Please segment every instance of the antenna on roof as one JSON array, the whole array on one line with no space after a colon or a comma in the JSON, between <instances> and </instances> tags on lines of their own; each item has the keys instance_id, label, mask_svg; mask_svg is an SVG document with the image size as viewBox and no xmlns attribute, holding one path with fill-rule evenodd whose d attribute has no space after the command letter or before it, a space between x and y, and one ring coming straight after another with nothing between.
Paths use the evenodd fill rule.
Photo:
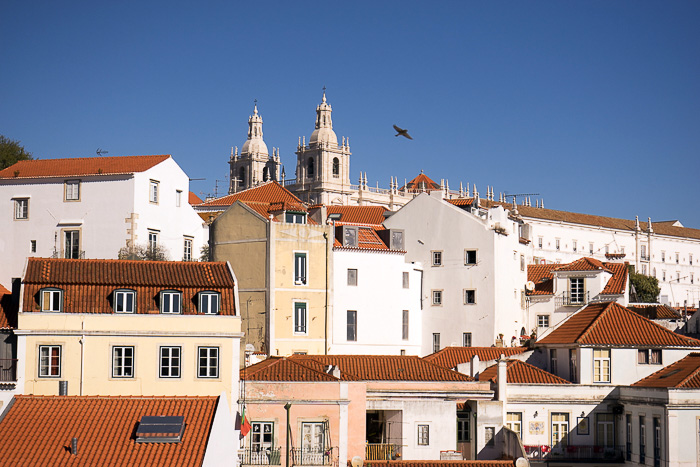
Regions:
<instances>
[{"instance_id":1,"label":"antenna on roof","mask_svg":"<svg viewBox=\"0 0 700 467\"><path fill-rule=\"evenodd\" d=\"M96 151L96 153L98 156L102 156L104 154L108 154L108 151L104 150L103 150L100 148L99 147Z\"/></svg>"}]
</instances>

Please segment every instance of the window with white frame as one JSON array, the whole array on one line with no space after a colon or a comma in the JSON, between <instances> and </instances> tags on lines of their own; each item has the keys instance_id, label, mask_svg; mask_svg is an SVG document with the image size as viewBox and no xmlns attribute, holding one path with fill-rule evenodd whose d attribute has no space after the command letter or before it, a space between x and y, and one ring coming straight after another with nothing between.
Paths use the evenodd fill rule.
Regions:
<instances>
[{"instance_id":1,"label":"window with white frame","mask_svg":"<svg viewBox=\"0 0 700 467\"><path fill-rule=\"evenodd\" d=\"M175 291L162 291L160 294L160 312L164 314L177 314L181 313L181 309L182 301L181 292Z\"/></svg>"},{"instance_id":2,"label":"window with white frame","mask_svg":"<svg viewBox=\"0 0 700 467\"><path fill-rule=\"evenodd\" d=\"M521 254L520 257L520 269L521 271L525 271L526 264L525 257L525 256Z\"/></svg>"},{"instance_id":3,"label":"window with white frame","mask_svg":"<svg viewBox=\"0 0 700 467\"><path fill-rule=\"evenodd\" d=\"M465 250L465 265L476 265L477 263L477 251L475 250Z\"/></svg>"},{"instance_id":4,"label":"window with white frame","mask_svg":"<svg viewBox=\"0 0 700 467\"><path fill-rule=\"evenodd\" d=\"M181 347L177 346L160 346L160 378L180 378L181 354Z\"/></svg>"},{"instance_id":5,"label":"window with white frame","mask_svg":"<svg viewBox=\"0 0 700 467\"><path fill-rule=\"evenodd\" d=\"M658 365L662 364L662 349L638 349L638 364L654 364Z\"/></svg>"},{"instance_id":6,"label":"window with white frame","mask_svg":"<svg viewBox=\"0 0 700 467\"><path fill-rule=\"evenodd\" d=\"M307 334L307 306L305 302L294 302L294 334Z\"/></svg>"},{"instance_id":7,"label":"window with white frame","mask_svg":"<svg viewBox=\"0 0 700 467\"><path fill-rule=\"evenodd\" d=\"M218 378L219 374L219 347L198 347L198 378Z\"/></svg>"},{"instance_id":8,"label":"window with white frame","mask_svg":"<svg viewBox=\"0 0 700 467\"><path fill-rule=\"evenodd\" d=\"M572 249L575 253L577 250L577 240L572 240Z\"/></svg>"},{"instance_id":9,"label":"window with white frame","mask_svg":"<svg viewBox=\"0 0 700 467\"><path fill-rule=\"evenodd\" d=\"M80 201L80 180L69 180L65 182L64 193L64 201Z\"/></svg>"},{"instance_id":10,"label":"window with white frame","mask_svg":"<svg viewBox=\"0 0 700 467\"><path fill-rule=\"evenodd\" d=\"M316 463L318 455L323 453L325 448L325 422L303 422L301 425L301 430L302 438L301 442L302 458L301 464L307 465Z\"/></svg>"},{"instance_id":11,"label":"window with white frame","mask_svg":"<svg viewBox=\"0 0 700 467\"><path fill-rule=\"evenodd\" d=\"M192 251L193 239L190 237L184 237L183 257L183 261L192 261Z\"/></svg>"},{"instance_id":12,"label":"window with white frame","mask_svg":"<svg viewBox=\"0 0 700 467\"><path fill-rule=\"evenodd\" d=\"M431 256L432 266L437 267L442 265L442 251L431 251Z\"/></svg>"},{"instance_id":13,"label":"window with white frame","mask_svg":"<svg viewBox=\"0 0 700 467\"><path fill-rule=\"evenodd\" d=\"M420 446L429 446L429 425L425 424L417 424L417 444Z\"/></svg>"},{"instance_id":14,"label":"window with white frame","mask_svg":"<svg viewBox=\"0 0 700 467\"><path fill-rule=\"evenodd\" d=\"M60 345L45 345L43 346L39 346L39 377L45 377L52 378L61 376L61 357L62 349Z\"/></svg>"},{"instance_id":15,"label":"window with white frame","mask_svg":"<svg viewBox=\"0 0 700 467\"><path fill-rule=\"evenodd\" d=\"M409 310L403 310L402 313L402 340L408 340L409 338Z\"/></svg>"},{"instance_id":16,"label":"window with white frame","mask_svg":"<svg viewBox=\"0 0 700 467\"><path fill-rule=\"evenodd\" d=\"M285 211L285 223L303 224L307 223L306 222L306 213L302 212L297 212Z\"/></svg>"},{"instance_id":17,"label":"window with white frame","mask_svg":"<svg viewBox=\"0 0 700 467\"><path fill-rule=\"evenodd\" d=\"M614 429L615 425L614 414L610 413L596 413L595 416L596 429L595 438L596 446L610 449L615 447L615 436Z\"/></svg>"},{"instance_id":18,"label":"window with white frame","mask_svg":"<svg viewBox=\"0 0 700 467\"><path fill-rule=\"evenodd\" d=\"M357 286L358 276L358 270L356 269L348 268L347 271L347 285L350 286Z\"/></svg>"},{"instance_id":19,"label":"window with white frame","mask_svg":"<svg viewBox=\"0 0 700 467\"><path fill-rule=\"evenodd\" d=\"M28 219L29 202L29 198L14 198L14 220L24 220Z\"/></svg>"},{"instance_id":20,"label":"window with white frame","mask_svg":"<svg viewBox=\"0 0 700 467\"><path fill-rule=\"evenodd\" d=\"M464 332L463 335L463 347L471 347L472 345L472 333L470 332Z\"/></svg>"},{"instance_id":21,"label":"window with white frame","mask_svg":"<svg viewBox=\"0 0 700 467\"><path fill-rule=\"evenodd\" d=\"M433 353L438 352L440 349L440 333L434 333L432 334L433 338Z\"/></svg>"},{"instance_id":22,"label":"window with white frame","mask_svg":"<svg viewBox=\"0 0 700 467\"><path fill-rule=\"evenodd\" d=\"M518 412L507 412L507 420L506 425L509 429L518 434L519 437L522 438L522 413Z\"/></svg>"},{"instance_id":23,"label":"window with white frame","mask_svg":"<svg viewBox=\"0 0 700 467\"><path fill-rule=\"evenodd\" d=\"M134 378L134 346L114 346L112 349L112 378Z\"/></svg>"},{"instance_id":24,"label":"window with white frame","mask_svg":"<svg viewBox=\"0 0 700 467\"><path fill-rule=\"evenodd\" d=\"M357 310L347 310L346 318L347 336L347 341L357 341Z\"/></svg>"},{"instance_id":25,"label":"window with white frame","mask_svg":"<svg viewBox=\"0 0 700 467\"><path fill-rule=\"evenodd\" d=\"M549 326L549 315L537 315L537 326L540 328L548 328Z\"/></svg>"},{"instance_id":26,"label":"window with white frame","mask_svg":"<svg viewBox=\"0 0 700 467\"><path fill-rule=\"evenodd\" d=\"M294 252L294 283L297 285L307 285L307 254L304 252Z\"/></svg>"},{"instance_id":27,"label":"window with white frame","mask_svg":"<svg viewBox=\"0 0 700 467\"><path fill-rule=\"evenodd\" d=\"M409 287L409 273L407 272L402 272L402 286L404 289L408 289Z\"/></svg>"},{"instance_id":28,"label":"window with white frame","mask_svg":"<svg viewBox=\"0 0 700 467\"><path fill-rule=\"evenodd\" d=\"M593 243L589 243L589 254L593 254L594 252L594 245Z\"/></svg>"},{"instance_id":29,"label":"window with white frame","mask_svg":"<svg viewBox=\"0 0 700 467\"><path fill-rule=\"evenodd\" d=\"M155 180L150 180L149 187L149 202L154 204L158 204L159 200L159 182Z\"/></svg>"},{"instance_id":30,"label":"window with white frame","mask_svg":"<svg viewBox=\"0 0 700 467\"><path fill-rule=\"evenodd\" d=\"M464 292L464 304L474 304L476 303L475 296L475 290L471 289L465 289Z\"/></svg>"},{"instance_id":31,"label":"window with white frame","mask_svg":"<svg viewBox=\"0 0 700 467\"><path fill-rule=\"evenodd\" d=\"M435 306L441 306L442 304L442 290L432 290L432 305Z\"/></svg>"},{"instance_id":32,"label":"window with white frame","mask_svg":"<svg viewBox=\"0 0 700 467\"><path fill-rule=\"evenodd\" d=\"M62 311L63 299L63 292L61 289L50 288L46 289L42 289L41 294L41 311L52 312L58 312Z\"/></svg>"},{"instance_id":33,"label":"window with white frame","mask_svg":"<svg viewBox=\"0 0 700 467\"><path fill-rule=\"evenodd\" d=\"M570 290L569 288L570 296L570 304L583 304L585 301L584 278L570 278L569 280Z\"/></svg>"},{"instance_id":34,"label":"window with white frame","mask_svg":"<svg viewBox=\"0 0 700 467\"><path fill-rule=\"evenodd\" d=\"M538 237L538 248L541 249L543 248L543 237Z\"/></svg>"},{"instance_id":35,"label":"window with white frame","mask_svg":"<svg viewBox=\"0 0 700 467\"><path fill-rule=\"evenodd\" d=\"M661 261L664 262L665 262L665 251L661 251Z\"/></svg>"},{"instance_id":36,"label":"window with white frame","mask_svg":"<svg viewBox=\"0 0 700 467\"><path fill-rule=\"evenodd\" d=\"M555 248L558 252L560 249L560 239L555 239Z\"/></svg>"},{"instance_id":37,"label":"window with white frame","mask_svg":"<svg viewBox=\"0 0 700 467\"><path fill-rule=\"evenodd\" d=\"M135 313L136 309L136 292L133 290L116 290L113 294L113 308L115 313Z\"/></svg>"},{"instance_id":38,"label":"window with white frame","mask_svg":"<svg viewBox=\"0 0 700 467\"><path fill-rule=\"evenodd\" d=\"M176 207L181 207L182 199L182 190L176 190Z\"/></svg>"},{"instance_id":39,"label":"window with white frame","mask_svg":"<svg viewBox=\"0 0 700 467\"><path fill-rule=\"evenodd\" d=\"M569 413L552 413L551 418L551 445L565 447L567 444L567 437L569 430Z\"/></svg>"},{"instance_id":40,"label":"window with white frame","mask_svg":"<svg viewBox=\"0 0 700 467\"><path fill-rule=\"evenodd\" d=\"M217 292L199 292L199 312L203 314L209 314L214 315L219 313L220 307L220 294Z\"/></svg>"},{"instance_id":41,"label":"window with white frame","mask_svg":"<svg viewBox=\"0 0 700 467\"><path fill-rule=\"evenodd\" d=\"M157 250L158 244L158 236L159 232L155 230L149 230L148 233L148 247L151 252L155 252Z\"/></svg>"},{"instance_id":42,"label":"window with white frame","mask_svg":"<svg viewBox=\"0 0 700 467\"><path fill-rule=\"evenodd\" d=\"M271 451L274 447L274 441L273 437L274 433L274 422L251 422L251 451L254 453L258 453Z\"/></svg>"},{"instance_id":43,"label":"window with white frame","mask_svg":"<svg viewBox=\"0 0 700 467\"><path fill-rule=\"evenodd\" d=\"M557 374L557 353L556 349L550 349L549 354L550 352L550 366L549 364L550 373L555 374Z\"/></svg>"},{"instance_id":44,"label":"window with white frame","mask_svg":"<svg viewBox=\"0 0 700 467\"><path fill-rule=\"evenodd\" d=\"M676 252L675 255L675 260L676 264L679 264L680 260L680 257L679 252Z\"/></svg>"},{"instance_id":45,"label":"window with white frame","mask_svg":"<svg viewBox=\"0 0 700 467\"><path fill-rule=\"evenodd\" d=\"M64 233L64 257L68 259L80 259L81 255L80 242L80 230L65 230Z\"/></svg>"},{"instance_id":46,"label":"window with white frame","mask_svg":"<svg viewBox=\"0 0 700 467\"><path fill-rule=\"evenodd\" d=\"M611 362L611 358L610 349L594 349L594 382L608 383L610 382Z\"/></svg>"}]
</instances>

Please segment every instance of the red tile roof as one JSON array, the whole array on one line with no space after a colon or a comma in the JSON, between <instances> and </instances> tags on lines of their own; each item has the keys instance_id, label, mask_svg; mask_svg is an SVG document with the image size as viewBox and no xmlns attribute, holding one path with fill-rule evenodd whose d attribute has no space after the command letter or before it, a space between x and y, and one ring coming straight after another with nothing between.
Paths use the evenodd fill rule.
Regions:
<instances>
[{"instance_id":1,"label":"red tile roof","mask_svg":"<svg viewBox=\"0 0 700 467\"><path fill-rule=\"evenodd\" d=\"M629 346L700 347L700 341L676 334L657 324L614 302L593 303L574 314L537 342L539 344L565 344L619 346Z\"/></svg>"},{"instance_id":2,"label":"red tile roof","mask_svg":"<svg viewBox=\"0 0 700 467\"><path fill-rule=\"evenodd\" d=\"M675 362L645 378L633 384L633 387L675 388L697 389L700 388L700 353L691 353L680 360Z\"/></svg>"},{"instance_id":3,"label":"red tile roof","mask_svg":"<svg viewBox=\"0 0 700 467\"><path fill-rule=\"evenodd\" d=\"M403 250L391 250L387 244L389 240L388 235L383 238L383 233L388 233L388 229L378 228L375 226L370 227L362 225L358 225L357 247L347 247L342 245L343 235L343 231L342 226L336 225L336 235L334 241L334 249L351 250L370 250L381 251L406 252Z\"/></svg>"},{"instance_id":4,"label":"red tile roof","mask_svg":"<svg viewBox=\"0 0 700 467\"><path fill-rule=\"evenodd\" d=\"M241 374L242 379L258 381L320 381L319 373L325 373L325 367L329 365L337 365L340 371L340 379L350 381L472 381L474 380L470 377L431 363L416 356L356 355L294 355L287 357L271 357L259 363L246 368ZM274 360L286 359L297 365L280 364ZM299 366L307 367L304 371L300 370Z\"/></svg>"},{"instance_id":5,"label":"red tile roof","mask_svg":"<svg viewBox=\"0 0 700 467\"><path fill-rule=\"evenodd\" d=\"M570 382L553 374L522 361L518 360L507 360L507 382L515 384L571 384ZM498 379L497 371L499 366L495 364L483 370L479 375L479 381L489 381L496 383Z\"/></svg>"},{"instance_id":6,"label":"red tile roof","mask_svg":"<svg viewBox=\"0 0 700 467\"><path fill-rule=\"evenodd\" d=\"M191 191L190 190L188 201L190 205L195 205L203 203L203 200L196 195L196 194Z\"/></svg>"},{"instance_id":7,"label":"red tile roof","mask_svg":"<svg viewBox=\"0 0 700 467\"><path fill-rule=\"evenodd\" d=\"M468 207L472 205L474 200L474 198L457 198L455 199L451 199L445 200L449 203L459 207Z\"/></svg>"},{"instance_id":8,"label":"red tile roof","mask_svg":"<svg viewBox=\"0 0 700 467\"><path fill-rule=\"evenodd\" d=\"M625 263L603 263L606 268L613 274L602 291L601 290L601 295L611 294L612 295L617 295L625 293L627 285L629 265L626 261Z\"/></svg>"},{"instance_id":9,"label":"red tile roof","mask_svg":"<svg viewBox=\"0 0 700 467\"><path fill-rule=\"evenodd\" d=\"M441 349L437 352L424 357L422 359L445 368L456 368L459 364L471 362L474 355L478 355L480 361L497 360L502 353L506 357L523 353L528 349L524 347L462 347L452 346Z\"/></svg>"},{"instance_id":10,"label":"red tile roof","mask_svg":"<svg viewBox=\"0 0 700 467\"><path fill-rule=\"evenodd\" d=\"M384 213L388 211L387 209L381 206L342 206L330 205L326 207L327 215L339 213L341 214L341 219L335 225L348 224L346 223L355 224L382 225L385 220Z\"/></svg>"},{"instance_id":11,"label":"red tile roof","mask_svg":"<svg viewBox=\"0 0 700 467\"><path fill-rule=\"evenodd\" d=\"M564 265L551 263L547 264L542 264L528 265L528 281L535 283L535 290L527 293L530 295L553 295L553 276L555 271L578 271L601 270L611 273L612 275L601 292L604 295L610 294L615 295L623 294L626 289L628 277L628 263L604 263L592 258L586 257Z\"/></svg>"},{"instance_id":12,"label":"red tile roof","mask_svg":"<svg viewBox=\"0 0 700 467\"><path fill-rule=\"evenodd\" d=\"M281 202L296 206L304 206L303 202L276 181L271 181L264 184L226 196L214 199L206 202L200 206L204 208L211 207L225 207L230 206L237 201L249 201L263 203L272 203Z\"/></svg>"},{"instance_id":13,"label":"red tile roof","mask_svg":"<svg viewBox=\"0 0 700 467\"><path fill-rule=\"evenodd\" d=\"M642 316L649 319L681 319L681 314L674 309L662 304L635 304L627 306L629 309Z\"/></svg>"},{"instance_id":14,"label":"red tile roof","mask_svg":"<svg viewBox=\"0 0 700 467\"><path fill-rule=\"evenodd\" d=\"M367 460L363 463L367 467L515 467L515 461L511 460L423 460L393 460L389 461Z\"/></svg>"},{"instance_id":15,"label":"red tile roof","mask_svg":"<svg viewBox=\"0 0 700 467\"><path fill-rule=\"evenodd\" d=\"M16 329L17 325L17 308L15 303L13 303L11 291L0 284L0 329Z\"/></svg>"},{"instance_id":16,"label":"red tile roof","mask_svg":"<svg viewBox=\"0 0 700 467\"><path fill-rule=\"evenodd\" d=\"M431 179L421 171L421 173L399 189L404 190L411 192L417 192L428 191L441 190L440 185Z\"/></svg>"},{"instance_id":17,"label":"red tile roof","mask_svg":"<svg viewBox=\"0 0 700 467\"><path fill-rule=\"evenodd\" d=\"M610 272L604 265L602 262L594 258L584 257L567 264L563 264L553 270L560 271L580 271L601 270L605 271Z\"/></svg>"},{"instance_id":18,"label":"red tile roof","mask_svg":"<svg viewBox=\"0 0 700 467\"><path fill-rule=\"evenodd\" d=\"M24 279L24 311L41 311L38 296L40 289L47 287L58 287L64 291L63 311L78 313L112 313L111 298L113 291L118 288L136 289L137 295L137 313L158 313L157 298L160 291L171 289L182 291L183 314L196 314L196 308L193 302L198 292L210 290L221 293L220 308L220 315L235 315L234 281L227 263L221 262L164 262L154 261L51 259L43 258L29 258Z\"/></svg>"},{"instance_id":19,"label":"red tile roof","mask_svg":"<svg viewBox=\"0 0 700 467\"><path fill-rule=\"evenodd\" d=\"M5 169L0 171L0 179L25 178L37 178L104 175L125 174L142 172L149 169L171 157L170 155L154 155L152 156L132 156L98 157L59 159L40 159L20 161Z\"/></svg>"},{"instance_id":20,"label":"red tile roof","mask_svg":"<svg viewBox=\"0 0 700 467\"><path fill-rule=\"evenodd\" d=\"M528 281L535 283L535 290L527 293L530 295L553 295L553 270L561 266L558 264L550 263L548 264L540 264L528 265L527 270L527 275Z\"/></svg>"},{"instance_id":21,"label":"red tile roof","mask_svg":"<svg viewBox=\"0 0 700 467\"><path fill-rule=\"evenodd\" d=\"M28 396L18 395L0 423L0 435L5 447L0 461L0 465L71 466L103 466L122 467L131 466L168 467L177 465L198 466L202 464L217 405L217 397L138 397ZM185 427L181 443L135 443L134 433L140 418L145 415L184 416ZM73 456L70 451L72 437L78 438L78 454Z\"/></svg>"}]
</instances>

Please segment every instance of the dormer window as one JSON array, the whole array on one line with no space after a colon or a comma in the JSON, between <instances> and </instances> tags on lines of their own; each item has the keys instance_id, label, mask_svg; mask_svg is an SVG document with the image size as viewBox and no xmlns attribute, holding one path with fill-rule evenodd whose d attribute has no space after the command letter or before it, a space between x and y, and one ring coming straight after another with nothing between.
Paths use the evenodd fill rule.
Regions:
<instances>
[{"instance_id":1,"label":"dormer window","mask_svg":"<svg viewBox=\"0 0 700 467\"><path fill-rule=\"evenodd\" d=\"M358 247L358 230L356 226L343 226L343 246L348 247Z\"/></svg>"},{"instance_id":2,"label":"dormer window","mask_svg":"<svg viewBox=\"0 0 700 467\"><path fill-rule=\"evenodd\" d=\"M42 289L41 294L41 312L62 312L63 292L61 289L53 288L49 288L47 289Z\"/></svg>"},{"instance_id":3,"label":"dormer window","mask_svg":"<svg viewBox=\"0 0 700 467\"><path fill-rule=\"evenodd\" d=\"M397 230L391 229L390 237L391 239L390 248L396 250L404 250L404 230Z\"/></svg>"},{"instance_id":4,"label":"dormer window","mask_svg":"<svg viewBox=\"0 0 700 467\"><path fill-rule=\"evenodd\" d=\"M285 222L288 223L302 224L306 224L306 213L301 212L285 211Z\"/></svg>"},{"instance_id":5,"label":"dormer window","mask_svg":"<svg viewBox=\"0 0 700 467\"><path fill-rule=\"evenodd\" d=\"M136 309L136 292L133 290L115 290L113 296L113 308L115 313L135 313Z\"/></svg>"},{"instance_id":6,"label":"dormer window","mask_svg":"<svg viewBox=\"0 0 700 467\"><path fill-rule=\"evenodd\" d=\"M203 314L211 314L215 315L219 313L220 296L218 292L199 292L199 312Z\"/></svg>"},{"instance_id":7,"label":"dormer window","mask_svg":"<svg viewBox=\"0 0 700 467\"><path fill-rule=\"evenodd\" d=\"M162 291L160 294L160 312L163 314L180 314L182 301L181 296L181 292L175 291Z\"/></svg>"}]
</instances>

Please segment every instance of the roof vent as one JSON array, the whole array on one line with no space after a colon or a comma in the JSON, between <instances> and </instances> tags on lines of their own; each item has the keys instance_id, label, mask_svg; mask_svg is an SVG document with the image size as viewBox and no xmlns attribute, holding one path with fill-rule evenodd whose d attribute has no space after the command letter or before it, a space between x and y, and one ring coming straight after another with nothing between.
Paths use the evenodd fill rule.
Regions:
<instances>
[{"instance_id":1,"label":"roof vent","mask_svg":"<svg viewBox=\"0 0 700 467\"><path fill-rule=\"evenodd\" d=\"M71 441L71 454L73 455L77 455L78 453L78 439L77 437L73 437Z\"/></svg>"},{"instance_id":2,"label":"roof vent","mask_svg":"<svg viewBox=\"0 0 700 467\"><path fill-rule=\"evenodd\" d=\"M180 443L185 426L184 416L143 416L139 422L136 432L136 443Z\"/></svg>"}]
</instances>

